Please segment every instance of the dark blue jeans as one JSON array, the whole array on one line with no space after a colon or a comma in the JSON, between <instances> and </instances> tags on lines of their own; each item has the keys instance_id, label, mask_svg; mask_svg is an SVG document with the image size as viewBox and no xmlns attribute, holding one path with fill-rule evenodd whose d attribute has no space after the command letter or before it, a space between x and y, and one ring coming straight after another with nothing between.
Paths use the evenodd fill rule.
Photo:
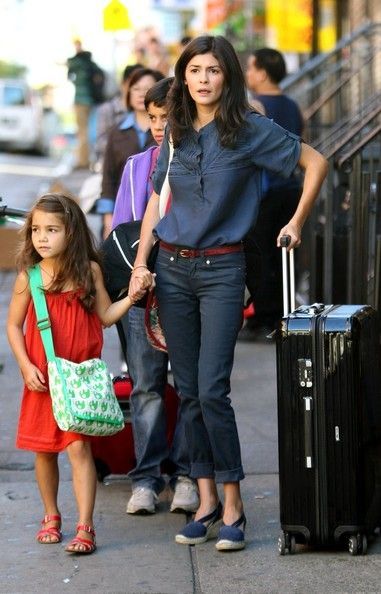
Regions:
<instances>
[{"instance_id":1,"label":"dark blue jeans","mask_svg":"<svg viewBox=\"0 0 381 594\"><path fill-rule=\"evenodd\" d=\"M156 290L160 309L160 316L167 342L174 378L181 397L181 408L191 460L191 477L196 478L212 478L221 483L238 481L244 478L241 460L240 446L234 413L229 396L230 390L230 377L233 364L235 343L242 323L245 279L245 258L242 252L207 257L185 258L161 248L156 262L157 284Z\"/></svg>"}]
</instances>

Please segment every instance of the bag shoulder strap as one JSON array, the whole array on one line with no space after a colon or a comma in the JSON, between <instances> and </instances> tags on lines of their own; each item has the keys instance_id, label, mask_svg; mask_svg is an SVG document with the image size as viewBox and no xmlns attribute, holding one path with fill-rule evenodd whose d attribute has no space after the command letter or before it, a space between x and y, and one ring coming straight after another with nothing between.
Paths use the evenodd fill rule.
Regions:
<instances>
[{"instance_id":1,"label":"bag shoulder strap","mask_svg":"<svg viewBox=\"0 0 381 594\"><path fill-rule=\"evenodd\" d=\"M31 293L36 313L37 322L37 326L41 334L41 337L48 362L55 360L55 354L51 328L51 324L48 312L45 295L42 289L42 278L39 264L37 264L28 269L28 273Z\"/></svg>"},{"instance_id":2,"label":"bag shoulder strap","mask_svg":"<svg viewBox=\"0 0 381 594\"><path fill-rule=\"evenodd\" d=\"M165 215L166 211L167 205L171 191L168 178L170 166L173 156L174 151L174 147L171 135L170 134L168 139L169 147L169 157L167 170L166 174L160 194L159 201L159 214L161 219Z\"/></svg>"}]
</instances>

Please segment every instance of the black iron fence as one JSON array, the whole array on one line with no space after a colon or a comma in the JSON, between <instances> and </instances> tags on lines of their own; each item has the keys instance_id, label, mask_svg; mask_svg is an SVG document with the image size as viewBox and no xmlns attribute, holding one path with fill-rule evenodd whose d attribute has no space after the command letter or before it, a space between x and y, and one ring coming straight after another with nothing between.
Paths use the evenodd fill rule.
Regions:
<instances>
[{"instance_id":1,"label":"black iron fence","mask_svg":"<svg viewBox=\"0 0 381 594\"><path fill-rule=\"evenodd\" d=\"M309 300L330 303L369 303L381 312L381 22L365 25L340 42L332 52L316 57L296 74L286 79L283 86L285 91L300 103L306 119L305 139L326 156L329 162L329 172L313 214L304 233L303 244L304 261L309 269Z\"/></svg>"}]
</instances>

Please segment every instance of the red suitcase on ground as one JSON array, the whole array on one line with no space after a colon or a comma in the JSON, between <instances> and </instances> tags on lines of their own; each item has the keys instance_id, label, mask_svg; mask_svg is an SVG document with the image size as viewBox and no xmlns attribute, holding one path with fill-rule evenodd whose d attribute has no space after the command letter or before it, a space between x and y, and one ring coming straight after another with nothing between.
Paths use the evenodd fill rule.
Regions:
<instances>
[{"instance_id":1,"label":"red suitcase on ground","mask_svg":"<svg viewBox=\"0 0 381 594\"><path fill-rule=\"evenodd\" d=\"M107 476L111 474L126 474L135 467L136 460L135 460L133 436L130 414L130 396L132 389L132 384L131 379L127 376L119 376L113 379L115 393L124 415L125 421L125 427L122 431L112 436L92 438L92 450L97 472L98 480L102 481ZM165 395L165 404L167 416L167 434L168 444L172 443L177 417L178 401L178 397L176 392L172 385L167 384Z\"/></svg>"}]
</instances>

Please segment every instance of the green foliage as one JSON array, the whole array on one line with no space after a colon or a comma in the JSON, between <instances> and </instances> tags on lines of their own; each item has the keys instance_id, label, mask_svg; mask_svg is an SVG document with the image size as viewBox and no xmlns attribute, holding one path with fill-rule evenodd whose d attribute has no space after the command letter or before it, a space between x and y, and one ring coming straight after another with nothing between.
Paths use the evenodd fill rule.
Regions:
<instances>
[{"instance_id":1,"label":"green foliage","mask_svg":"<svg viewBox=\"0 0 381 594\"><path fill-rule=\"evenodd\" d=\"M16 64L7 62L0 60L0 78L20 78L24 76L26 72L26 67Z\"/></svg>"}]
</instances>

